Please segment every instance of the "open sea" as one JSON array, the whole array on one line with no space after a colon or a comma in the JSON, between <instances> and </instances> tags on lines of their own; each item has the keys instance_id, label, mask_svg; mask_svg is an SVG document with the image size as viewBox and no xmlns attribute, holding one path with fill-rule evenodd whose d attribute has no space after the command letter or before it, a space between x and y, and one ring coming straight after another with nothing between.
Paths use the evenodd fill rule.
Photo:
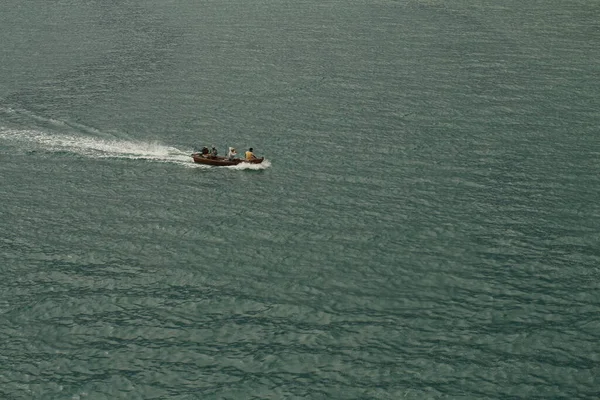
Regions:
<instances>
[{"instance_id":1,"label":"open sea","mask_svg":"<svg viewBox=\"0 0 600 400\"><path fill-rule=\"evenodd\" d=\"M599 399L600 395L600 2L593 0L2 0L0 8L0 400L193 399ZM215 145L223 155L231 145L241 153L250 147L267 160L259 166L213 167L193 163L190 154L201 147Z\"/></svg>"}]
</instances>

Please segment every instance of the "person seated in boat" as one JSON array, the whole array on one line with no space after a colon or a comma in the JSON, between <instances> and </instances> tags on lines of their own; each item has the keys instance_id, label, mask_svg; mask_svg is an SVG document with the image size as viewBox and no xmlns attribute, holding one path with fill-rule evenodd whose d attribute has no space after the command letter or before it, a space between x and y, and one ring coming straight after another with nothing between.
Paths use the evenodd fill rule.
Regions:
<instances>
[{"instance_id":1,"label":"person seated in boat","mask_svg":"<svg viewBox=\"0 0 600 400\"><path fill-rule=\"evenodd\" d=\"M212 146L210 153L210 156L214 158L216 158L218 154L218 152L215 146Z\"/></svg>"},{"instance_id":2,"label":"person seated in boat","mask_svg":"<svg viewBox=\"0 0 600 400\"><path fill-rule=\"evenodd\" d=\"M247 161L249 161L257 159L253 152L253 148L252 147L247 151L245 153L245 157Z\"/></svg>"},{"instance_id":3,"label":"person seated in boat","mask_svg":"<svg viewBox=\"0 0 600 400\"><path fill-rule=\"evenodd\" d=\"M203 157L207 157L209 154L209 149L205 146L204 146L201 151L201 156Z\"/></svg>"},{"instance_id":4,"label":"person seated in boat","mask_svg":"<svg viewBox=\"0 0 600 400\"><path fill-rule=\"evenodd\" d=\"M228 155L227 156L228 160L232 161L233 160L236 158L237 154L236 149L232 147L229 147Z\"/></svg>"}]
</instances>

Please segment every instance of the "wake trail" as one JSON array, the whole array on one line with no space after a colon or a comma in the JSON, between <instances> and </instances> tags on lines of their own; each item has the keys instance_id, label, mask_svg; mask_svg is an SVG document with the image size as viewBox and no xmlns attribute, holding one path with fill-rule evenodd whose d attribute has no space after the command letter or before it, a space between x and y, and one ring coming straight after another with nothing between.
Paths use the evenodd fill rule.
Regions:
<instances>
[{"instance_id":1,"label":"wake trail","mask_svg":"<svg viewBox=\"0 0 600 400\"><path fill-rule=\"evenodd\" d=\"M165 145L155 142L148 142L118 139L107 139L95 137L70 135L66 134L51 134L37 130L28 130L0 128L0 140L11 142L19 147L24 147L31 151L48 152L67 152L90 158L111 158L154 161L181 164L188 166L193 166L190 156L190 152L183 151L174 147Z\"/></svg>"},{"instance_id":2,"label":"wake trail","mask_svg":"<svg viewBox=\"0 0 600 400\"><path fill-rule=\"evenodd\" d=\"M0 141L13 145L22 151L56 153L65 152L80 156L91 158L108 158L142 160L172 163L194 168L212 168L208 166L194 163L191 158L191 150L184 151L174 147L155 142L149 142L130 139L126 134L116 131L103 131L80 123L52 118L40 115L26 109L0 106L0 115L9 121L13 119L22 124L24 118L33 122L35 126L31 128L15 128L0 126ZM260 164L253 164L245 163L225 168L237 170L262 170L271 166L270 162L266 160Z\"/></svg>"},{"instance_id":3,"label":"wake trail","mask_svg":"<svg viewBox=\"0 0 600 400\"><path fill-rule=\"evenodd\" d=\"M90 126L76 122L64 119L58 119L42 115L22 107L0 106L0 115L4 115L8 121L15 119L20 125L29 126L28 122L33 123L32 129L43 129L69 131L107 138L112 138L123 135L122 133L115 131L106 132Z\"/></svg>"}]
</instances>

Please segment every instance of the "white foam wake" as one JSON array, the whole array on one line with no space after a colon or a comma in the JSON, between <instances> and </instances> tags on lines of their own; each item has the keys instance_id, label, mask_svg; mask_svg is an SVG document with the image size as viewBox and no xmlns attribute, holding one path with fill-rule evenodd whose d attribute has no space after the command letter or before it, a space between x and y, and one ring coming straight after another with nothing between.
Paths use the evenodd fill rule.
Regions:
<instances>
[{"instance_id":1,"label":"white foam wake","mask_svg":"<svg viewBox=\"0 0 600 400\"><path fill-rule=\"evenodd\" d=\"M238 170L263 170L268 168L272 165L271 164L269 160L265 159L262 163L258 164L246 163L242 163L232 166L227 166L226 168Z\"/></svg>"},{"instance_id":2,"label":"white foam wake","mask_svg":"<svg viewBox=\"0 0 600 400\"><path fill-rule=\"evenodd\" d=\"M0 128L0 139L21 144L27 146L30 150L52 152L69 152L79 155L92 158L113 158L142 159L154 161L178 163L179 164L193 165L190 155L191 152L187 152L155 142L149 142L115 139L104 139L95 137L58 134L50 134L42 131L6 129Z\"/></svg>"}]
</instances>

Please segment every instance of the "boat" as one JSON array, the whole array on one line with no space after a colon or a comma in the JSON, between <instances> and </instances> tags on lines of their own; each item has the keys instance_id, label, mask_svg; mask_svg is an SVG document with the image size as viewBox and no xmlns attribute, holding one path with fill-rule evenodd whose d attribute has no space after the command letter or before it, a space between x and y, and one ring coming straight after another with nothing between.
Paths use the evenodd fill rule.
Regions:
<instances>
[{"instance_id":1,"label":"boat","mask_svg":"<svg viewBox=\"0 0 600 400\"><path fill-rule=\"evenodd\" d=\"M200 153L194 153L191 155L195 163L216 166L232 166L245 163L254 164L258 164L263 163L264 157L258 158L251 160L241 159L237 159L229 160L228 158L219 156L204 156Z\"/></svg>"}]
</instances>

